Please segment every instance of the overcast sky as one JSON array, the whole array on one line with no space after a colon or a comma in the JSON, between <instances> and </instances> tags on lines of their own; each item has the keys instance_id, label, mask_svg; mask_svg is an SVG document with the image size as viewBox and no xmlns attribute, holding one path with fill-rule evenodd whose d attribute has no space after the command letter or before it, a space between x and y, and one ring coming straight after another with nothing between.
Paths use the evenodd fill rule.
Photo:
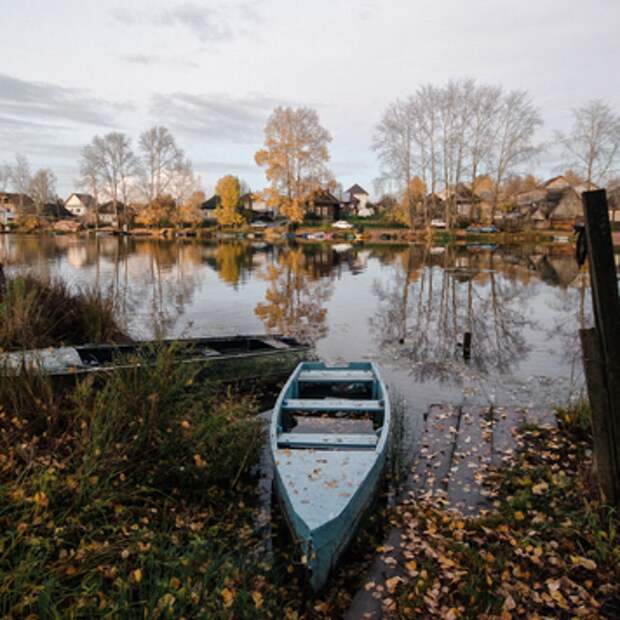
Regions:
<instances>
[{"instance_id":1,"label":"overcast sky","mask_svg":"<svg viewBox=\"0 0 620 620\"><path fill-rule=\"evenodd\" d=\"M96 133L123 130L136 139L140 132L156 123L168 126L191 158L208 191L223 173L237 174L257 190L265 186L264 172L254 165L253 155L261 143L264 122L275 105L305 105L317 108L322 124L333 134L331 167L345 188L356 181L371 191L380 168L370 147L374 126L388 102L411 93L423 83L442 84L451 78L472 77L481 82L528 90L546 122L539 140L549 140L553 130L570 127L571 109L593 98L602 98L620 110L620 0L377 0L268 0L230 1L0 0L0 162L12 160L15 151L27 155L34 167L50 167L57 173L61 196L74 190L80 150ZM552 150L538 163L539 174L556 172L557 161Z\"/></svg>"}]
</instances>

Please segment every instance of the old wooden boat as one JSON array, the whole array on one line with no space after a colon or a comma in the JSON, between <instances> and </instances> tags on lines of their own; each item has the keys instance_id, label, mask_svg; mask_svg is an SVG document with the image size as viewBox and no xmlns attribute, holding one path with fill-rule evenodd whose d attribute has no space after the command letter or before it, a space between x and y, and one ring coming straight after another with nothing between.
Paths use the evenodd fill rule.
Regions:
<instances>
[{"instance_id":1,"label":"old wooden boat","mask_svg":"<svg viewBox=\"0 0 620 620\"><path fill-rule=\"evenodd\" d=\"M309 570L311 587L317 592L324 586L331 571L348 545L377 492L385 462L390 428L390 403L387 390L375 365L367 362L353 362L345 366L329 367L320 362L303 362L297 366L279 395L272 416L270 443L274 464L276 490L292 533L301 550L302 558Z\"/></svg>"},{"instance_id":2,"label":"old wooden boat","mask_svg":"<svg viewBox=\"0 0 620 620\"><path fill-rule=\"evenodd\" d=\"M245 336L133 342L125 344L88 345L29 350L0 354L0 373L7 375L19 372L24 366L55 378L78 377L94 373L99 374L146 364L153 360L162 346L172 347L175 363L197 365L203 378L228 381L257 380L264 381L273 378L285 379L302 359L307 359L310 347L292 338L276 335L259 335Z\"/></svg>"}]
</instances>

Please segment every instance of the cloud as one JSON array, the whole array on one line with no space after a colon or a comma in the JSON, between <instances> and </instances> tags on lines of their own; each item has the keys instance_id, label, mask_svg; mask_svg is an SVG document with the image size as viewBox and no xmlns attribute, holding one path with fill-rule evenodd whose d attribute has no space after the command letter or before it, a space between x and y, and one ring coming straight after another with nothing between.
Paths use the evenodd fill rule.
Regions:
<instances>
[{"instance_id":1,"label":"cloud","mask_svg":"<svg viewBox=\"0 0 620 620\"><path fill-rule=\"evenodd\" d=\"M119 59L131 64L137 64L145 66L156 65L162 65L181 66L191 68L198 68L199 64L196 62L188 59L176 58L166 58L160 55L154 54L125 54L119 55Z\"/></svg>"},{"instance_id":2,"label":"cloud","mask_svg":"<svg viewBox=\"0 0 620 620\"><path fill-rule=\"evenodd\" d=\"M188 0L170 8L166 8L154 11L150 8L146 11L131 11L125 8L114 11L113 16L115 20L125 26L152 25L160 27L177 28L185 30L194 36L202 43L215 43L233 39L238 34L237 29L247 32L247 25L249 21L255 24L262 20L258 10L261 0L251 0L247 2L229 2L207 7Z\"/></svg>"},{"instance_id":3,"label":"cloud","mask_svg":"<svg viewBox=\"0 0 620 620\"><path fill-rule=\"evenodd\" d=\"M153 95L151 102L151 113L158 121L169 125L175 130L193 137L212 141L231 142L241 144L249 144L261 141L263 127L268 116L277 105L287 105L284 101L260 95L249 95L244 98L235 98L222 94L200 95L178 92L166 95L162 94Z\"/></svg>"},{"instance_id":4,"label":"cloud","mask_svg":"<svg viewBox=\"0 0 620 620\"><path fill-rule=\"evenodd\" d=\"M129 104L120 104L93 97L82 91L42 82L25 81L5 74L0 74L0 122L6 125L20 123L25 126L33 122L50 126L56 123L84 124L110 127L114 125L116 115L121 111L130 108Z\"/></svg>"}]
</instances>

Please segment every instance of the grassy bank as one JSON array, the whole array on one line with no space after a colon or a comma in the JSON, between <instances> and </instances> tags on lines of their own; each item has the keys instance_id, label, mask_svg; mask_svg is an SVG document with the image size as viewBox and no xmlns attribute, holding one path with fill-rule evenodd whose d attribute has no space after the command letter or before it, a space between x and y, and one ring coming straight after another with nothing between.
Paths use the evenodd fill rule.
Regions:
<instances>
[{"instance_id":1,"label":"grassy bank","mask_svg":"<svg viewBox=\"0 0 620 620\"><path fill-rule=\"evenodd\" d=\"M114 301L111 294L105 295L93 289L81 289L71 290L64 282L57 280L38 278L28 274L7 277L0 287L0 350L7 350L37 348L94 342L116 342L127 341L128 337L117 318Z\"/></svg>"},{"instance_id":2,"label":"grassy bank","mask_svg":"<svg viewBox=\"0 0 620 620\"><path fill-rule=\"evenodd\" d=\"M241 500L248 470L255 463L261 441L261 425L248 398L213 394L206 386L194 385L194 370L173 365L171 351L161 350L154 367L145 366L112 375L96 386L87 380L69 394L59 395L42 379L24 375L1 381L0 393L0 617L38 617L176 617L180 615L214 617L242 614L246 606L257 609L260 592L259 562L252 554L251 524L255 512ZM246 594L237 598L239 588Z\"/></svg>"}]
</instances>

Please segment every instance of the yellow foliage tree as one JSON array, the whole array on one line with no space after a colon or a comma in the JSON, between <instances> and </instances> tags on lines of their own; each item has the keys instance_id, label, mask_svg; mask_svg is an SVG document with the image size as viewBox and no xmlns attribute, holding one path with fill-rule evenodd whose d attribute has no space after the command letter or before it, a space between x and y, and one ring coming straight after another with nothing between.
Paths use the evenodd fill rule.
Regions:
<instances>
[{"instance_id":1,"label":"yellow foliage tree","mask_svg":"<svg viewBox=\"0 0 620 620\"><path fill-rule=\"evenodd\" d=\"M412 226L414 217L417 209L423 203L427 192L426 185L422 179L416 176L411 179L407 188L402 197L395 210L394 216L396 220L408 226Z\"/></svg>"},{"instance_id":2,"label":"yellow foliage tree","mask_svg":"<svg viewBox=\"0 0 620 620\"><path fill-rule=\"evenodd\" d=\"M328 145L332 138L328 131L321 126L317 112L309 108L278 107L272 113L265 128L265 146L255 154L255 160L258 165L266 168L266 175L271 184L268 194L268 202L293 222L300 222L303 218L303 206L314 191L328 185L333 179L326 165L329 160Z\"/></svg>"},{"instance_id":3,"label":"yellow foliage tree","mask_svg":"<svg viewBox=\"0 0 620 620\"><path fill-rule=\"evenodd\" d=\"M176 204L173 198L169 195L160 195L140 209L136 217L136 222L144 226L163 226L168 224L173 220L176 209Z\"/></svg>"},{"instance_id":4,"label":"yellow foliage tree","mask_svg":"<svg viewBox=\"0 0 620 620\"><path fill-rule=\"evenodd\" d=\"M201 211L200 207L205 200L205 194L201 191L195 191L192 195L179 206L173 216L173 222L177 225L186 224L192 226L197 226L203 222L204 217Z\"/></svg>"},{"instance_id":5,"label":"yellow foliage tree","mask_svg":"<svg viewBox=\"0 0 620 620\"><path fill-rule=\"evenodd\" d=\"M216 186L216 195L219 196L220 204L215 210L214 214L217 220L218 224L228 226L240 225L244 219L238 211L238 206L240 194L240 186L239 179L232 175L226 175L219 180Z\"/></svg>"}]
</instances>

